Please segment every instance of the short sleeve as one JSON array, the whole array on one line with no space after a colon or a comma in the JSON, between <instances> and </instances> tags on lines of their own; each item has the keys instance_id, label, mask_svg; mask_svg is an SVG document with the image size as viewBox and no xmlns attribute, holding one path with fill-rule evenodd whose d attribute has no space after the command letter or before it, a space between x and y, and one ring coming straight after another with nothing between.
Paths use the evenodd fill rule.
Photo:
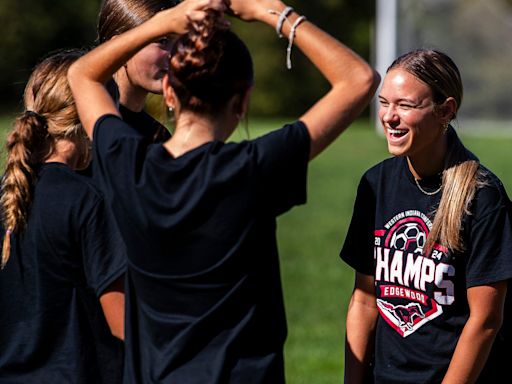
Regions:
<instances>
[{"instance_id":1,"label":"short sleeve","mask_svg":"<svg viewBox=\"0 0 512 384\"><path fill-rule=\"evenodd\" d=\"M307 169L309 161L310 141L309 133L304 123L298 121L254 140L260 194L263 199L263 204L270 209L276 215L282 214L292 207L306 202L307 194Z\"/></svg>"},{"instance_id":2,"label":"short sleeve","mask_svg":"<svg viewBox=\"0 0 512 384\"><path fill-rule=\"evenodd\" d=\"M504 190L500 185L498 191L485 187L478 198L485 207L494 207L486 212L476 212L474 222L470 225L469 238L466 245L469 249L466 274L467 287L489 284L512 278L512 222L510 202Z\"/></svg>"},{"instance_id":3,"label":"short sleeve","mask_svg":"<svg viewBox=\"0 0 512 384\"><path fill-rule=\"evenodd\" d=\"M151 140L143 135L116 115L104 115L98 119L95 125L93 141L93 174L103 192L110 196L111 186L115 184L122 190L136 181L140 174L148 146L151 144Z\"/></svg>"},{"instance_id":4,"label":"short sleeve","mask_svg":"<svg viewBox=\"0 0 512 384\"><path fill-rule=\"evenodd\" d=\"M87 282L95 291L99 297L107 287L125 272L126 262L126 256L125 247L111 213L107 207L103 199L98 199L91 210L84 216L81 232L81 238L84 269Z\"/></svg>"},{"instance_id":5,"label":"short sleeve","mask_svg":"<svg viewBox=\"0 0 512 384\"><path fill-rule=\"evenodd\" d=\"M364 175L358 186L356 198L352 217L343 246L339 255L344 261L358 272L363 274L370 275L374 274L373 256L374 242L375 212L376 206L375 195L366 177Z\"/></svg>"}]
</instances>

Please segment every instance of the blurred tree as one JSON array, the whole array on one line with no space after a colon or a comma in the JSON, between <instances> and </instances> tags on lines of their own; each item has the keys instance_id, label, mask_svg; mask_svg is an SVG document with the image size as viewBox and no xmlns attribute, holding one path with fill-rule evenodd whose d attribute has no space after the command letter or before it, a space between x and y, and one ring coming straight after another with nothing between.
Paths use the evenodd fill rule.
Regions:
<instances>
[{"instance_id":1,"label":"blurred tree","mask_svg":"<svg viewBox=\"0 0 512 384\"><path fill-rule=\"evenodd\" d=\"M12 109L15 103L19 103L25 83L34 65L44 56L55 49L90 46L94 41L96 34L96 15L101 0L72 1L66 0L0 0L0 24L2 28L2 36L0 40L0 104L3 109Z\"/></svg>"}]
</instances>

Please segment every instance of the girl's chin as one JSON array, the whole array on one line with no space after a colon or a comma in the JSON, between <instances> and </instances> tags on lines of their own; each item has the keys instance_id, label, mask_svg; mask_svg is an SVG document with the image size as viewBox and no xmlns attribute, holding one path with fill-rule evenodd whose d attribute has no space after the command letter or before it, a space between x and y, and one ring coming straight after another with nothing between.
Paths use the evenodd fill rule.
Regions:
<instances>
[{"instance_id":1,"label":"girl's chin","mask_svg":"<svg viewBox=\"0 0 512 384\"><path fill-rule=\"evenodd\" d=\"M400 146L394 145L388 142L388 152L392 155L398 157L407 155L407 150L405 146Z\"/></svg>"}]
</instances>

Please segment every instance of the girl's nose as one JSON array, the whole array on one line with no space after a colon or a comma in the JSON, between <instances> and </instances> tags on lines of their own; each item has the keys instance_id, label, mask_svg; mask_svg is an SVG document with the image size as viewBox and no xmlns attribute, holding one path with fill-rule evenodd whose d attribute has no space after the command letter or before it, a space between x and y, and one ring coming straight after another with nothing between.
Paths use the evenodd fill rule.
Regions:
<instances>
[{"instance_id":1,"label":"girl's nose","mask_svg":"<svg viewBox=\"0 0 512 384\"><path fill-rule=\"evenodd\" d=\"M388 103L390 104L380 106L380 114L382 122L385 123L390 124L399 120L395 105L391 103Z\"/></svg>"}]
</instances>

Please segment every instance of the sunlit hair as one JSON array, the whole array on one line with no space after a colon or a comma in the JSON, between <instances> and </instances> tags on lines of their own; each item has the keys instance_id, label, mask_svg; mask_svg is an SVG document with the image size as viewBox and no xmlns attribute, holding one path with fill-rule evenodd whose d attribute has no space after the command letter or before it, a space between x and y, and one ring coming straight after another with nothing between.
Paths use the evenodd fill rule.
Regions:
<instances>
[{"instance_id":1,"label":"sunlit hair","mask_svg":"<svg viewBox=\"0 0 512 384\"><path fill-rule=\"evenodd\" d=\"M427 254L432 250L435 243L439 243L453 250L460 251L465 250L461 235L462 224L464 217L470 213L470 205L475 195L476 189L484 185L485 175L476 157L464 147L451 127L448 132L451 136L448 141L449 145L442 178L442 197L436 211L435 218L424 249ZM396 59L388 69L388 71L398 68L405 70L427 85L431 90L436 107L441 106L448 97L452 97L456 100L458 110L462 102L463 94L463 87L459 70L451 58L439 51L427 49L418 49L405 54ZM456 117L455 113L452 118Z\"/></svg>"},{"instance_id":2,"label":"sunlit hair","mask_svg":"<svg viewBox=\"0 0 512 384\"><path fill-rule=\"evenodd\" d=\"M195 25L188 33L179 37L172 48L169 69L169 82L179 100L181 109L193 111L204 114L215 114L235 95L242 95L253 85L253 66L251 56L245 44L222 22L221 15L215 12L210 12L203 22Z\"/></svg>"},{"instance_id":3,"label":"sunlit hair","mask_svg":"<svg viewBox=\"0 0 512 384\"><path fill-rule=\"evenodd\" d=\"M98 20L97 30L98 34L98 42L102 43L110 39L115 36L134 28L143 23L160 11L174 6L178 4L179 0L102 0Z\"/></svg>"},{"instance_id":4,"label":"sunlit hair","mask_svg":"<svg viewBox=\"0 0 512 384\"><path fill-rule=\"evenodd\" d=\"M80 123L72 94L67 81L67 71L71 64L84 53L78 50L68 50L53 54L36 66L29 79L24 92L24 101L25 111L17 117L7 137L6 146L7 155L5 171L2 180L0 202L3 226L6 231L3 244L1 266L3 267L9 258L10 250L10 234L22 232L26 222L33 189L35 183L36 168L54 153L55 145L58 140L67 140L75 144L78 157L77 168L85 168L89 162L90 156L90 143Z\"/></svg>"}]
</instances>

